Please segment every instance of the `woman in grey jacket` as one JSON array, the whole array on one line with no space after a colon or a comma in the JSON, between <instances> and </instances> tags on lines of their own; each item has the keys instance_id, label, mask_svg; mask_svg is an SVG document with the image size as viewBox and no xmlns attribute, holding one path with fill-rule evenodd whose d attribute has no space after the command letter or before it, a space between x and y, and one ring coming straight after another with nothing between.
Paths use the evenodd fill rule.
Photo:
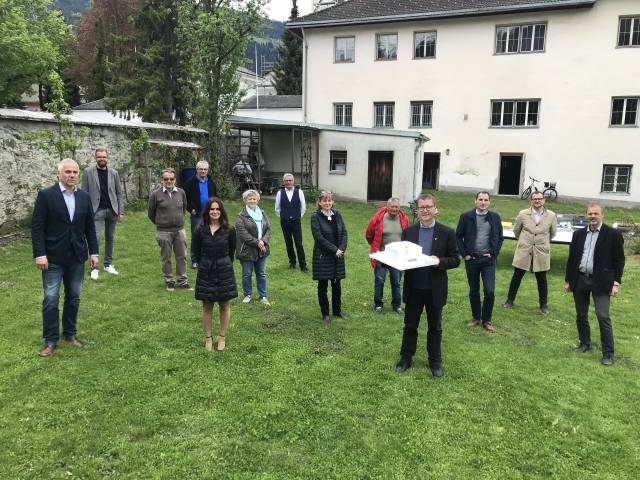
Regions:
<instances>
[{"instance_id":1,"label":"woman in grey jacket","mask_svg":"<svg viewBox=\"0 0 640 480\"><path fill-rule=\"evenodd\" d=\"M260 302L266 305L270 304L267 297L266 274L266 262L269 251L269 244L271 236L271 227L265 212L257 205L260 199L260 194L256 191L251 189L245 191L242 196L245 206L238 216L236 222L237 243L236 254L242 265L242 285L244 296L243 303L250 303L252 293L252 283L251 279L254 269L256 273L256 281Z\"/></svg>"}]
</instances>

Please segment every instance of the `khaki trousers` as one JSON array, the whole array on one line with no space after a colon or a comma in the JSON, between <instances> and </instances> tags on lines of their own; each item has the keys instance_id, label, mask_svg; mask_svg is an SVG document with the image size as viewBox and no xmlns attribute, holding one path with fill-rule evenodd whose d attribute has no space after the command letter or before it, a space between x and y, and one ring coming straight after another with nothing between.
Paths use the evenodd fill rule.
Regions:
<instances>
[{"instance_id":1,"label":"khaki trousers","mask_svg":"<svg viewBox=\"0 0 640 480\"><path fill-rule=\"evenodd\" d=\"M184 285L188 283L188 279L186 273L186 260L187 250L185 229L173 232L161 231L156 231L156 238L161 250L161 265L165 283L174 282L173 278L171 258L172 250L175 255L176 263L176 270L177 284Z\"/></svg>"}]
</instances>

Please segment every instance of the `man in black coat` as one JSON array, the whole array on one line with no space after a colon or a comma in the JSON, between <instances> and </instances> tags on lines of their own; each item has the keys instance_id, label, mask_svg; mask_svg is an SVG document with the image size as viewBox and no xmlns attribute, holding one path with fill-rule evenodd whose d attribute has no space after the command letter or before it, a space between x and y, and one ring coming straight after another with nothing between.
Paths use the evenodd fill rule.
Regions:
<instances>
[{"instance_id":1,"label":"man in black coat","mask_svg":"<svg viewBox=\"0 0 640 480\"><path fill-rule=\"evenodd\" d=\"M405 274L403 297L405 304L404 329L399 361L395 370L402 373L411 367L413 357L416 351L419 324L422 311L426 309L428 326L427 337L427 347L429 366L434 377L442 377L444 373L441 364L442 307L447 303L448 289L448 281L447 270L458 267L460 263L455 234L453 230L435 221L437 206L435 198L427 194L419 196L416 200L419 221L402 232L402 241L408 241L422 246L423 254L430 256L436 260L437 264L432 266L407 270Z\"/></svg>"},{"instance_id":2,"label":"man in black coat","mask_svg":"<svg viewBox=\"0 0 640 480\"><path fill-rule=\"evenodd\" d=\"M196 269L199 260L194 251L194 230L200 221L202 209L209 198L218 196L215 184L208 174L209 170L209 164L205 161L199 161L196 165L196 175L185 182L184 189L187 200L187 210L190 214L191 233L190 256L191 256L192 268Z\"/></svg>"},{"instance_id":3,"label":"man in black coat","mask_svg":"<svg viewBox=\"0 0 640 480\"><path fill-rule=\"evenodd\" d=\"M574 232L567 262L565 280L565 291L573 292L580 345L574 350L579 353L584 353L591 348L589 321L588 323L589 297L593 296L596 314L599 324L602 348L602 364L608 366L613 364L614 352L614 341L611 320L609 316L610 296L617 296L621 282L625 261L623 237L620 232L603 223L604 207L592 201L587 207L588 227Z\"/></svg>"},{"instance_id":4,"label":"man in black coat","mask_svg":"<svg viewBox=\"0 0 640 480\"><path fill-rule=\"evenodd\" d=\"M63 335L66 341L80 349L84 344L76 337L77 314L80 302L80 296L84 275L84 264L90 252L92 269L98 267L98 244L94 224L93 210L89 194L77 188L79 177L79 168L75 161L68 159L62 161L58 166L58 183L39 192L35 204L32 220L32 247L36 265L42 272L44 292L44 298L42 306L44 349L38 354L43 357L51 356L59 340L59 300L60 284L64 283L65 297L62 317Z\"/></svg>"}]
</instances>

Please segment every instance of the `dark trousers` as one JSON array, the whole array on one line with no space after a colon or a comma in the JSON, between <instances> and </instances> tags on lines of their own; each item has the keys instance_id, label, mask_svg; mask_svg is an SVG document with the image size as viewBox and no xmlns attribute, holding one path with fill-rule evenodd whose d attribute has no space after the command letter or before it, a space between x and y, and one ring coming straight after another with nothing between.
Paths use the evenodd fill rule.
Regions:
<instances>
[{"instance_id":1,"label":"dark trousers","mask_svg":"<svg viewBox=\"0 0 640 480\"><path fill-rule=\"evenodd\" d=\"M59 324L60 285L64 283L64 302L62 318L63 334L64 338L70 338L76 336L77 328L77 317L80 301L80 295L83 283L84 273L84 263L79 262L66 265L58 265L49 263L47 270L42 272L44 296L42 307L44 345L56 345L60 339Z\"/></svg>"},{"instance_id":2,"label":"dark trousers","mask_svg":"<svg viewBox=\"0 0 640 480\"><path fill-rule=\"evenodd\" d=\"M304 249L302 241L302 232L300 219L285 219L281 218L281 226L286 246L289 262L292 266L296 264L296 256L294 250L294 242L295 244L295 249L297 252L298 258L298 262L301 268L306 267L306 261Z\"/></svg>"},{"instance_id":3,"label":"dark trousers","mask_svg":"<svg viewBox=\"0 0 640 480\"><path fill-rule=\"evenodd\" d=\"M472 258L465 262L465 265L469 287L469 297L472 315L473 319L480 320L484 323L491 323L493 309L495 301L495 281L496 267L495 258L487 256L479 256L481 257ZM484 302L481 302L480 293L480 279L482 278L484 297Z\"/></svg>"},{"instance_id":4,"label":"dark trousers","mask_svg":"<svg viewBox=\"0 0 640 480\"><path fill-rule=\"evenodd\" d=\"M588 320L588 315L590 300L590 294L593 298L595 307L595 311L599 324L602 349L603 356L612 356L614 353L614 343L612 325L609 315L610 297L608 293L597 293L593 292L593 280L584 275L580 274L576 283L573 293L576 311L576 320L580 343L584 345L590 345L590 328Z\"/></svg>"},{"instance_id":5,"label":"dark trousers","mask_svg":"<svg viewBox=\"0 0 640 480\"><path fill-rule=\"evenodd\" d=\"M540 272L535 272L539 297L539 303L540 307L547 305L548 289L546 275L546 271L542 271ZM523 277L527 271L525 270L514 267L514 271L509 288L508 299L509 301L514 302Z\"/></svg>"},{"instance_id":6,"label":"dark trousers","mask_svg":"<svg viewBox=\"0 0 640 480\"><path fill-rule=\"evenodd\" d=\"M191 231L190 252L191 263L199 263L199 259L197 257L194 252L194 232L197 226L201 220L201 215L191 215L190 220Z\"/></svg>"},{"instance_id":7,"label":"dark trousers","mask_svg":"<svg viewBox=\"0 0 640 480\"><path fill-rule=\"evenodd\" d=\"M442 313L442 308L433 306L433 298L431 290L410 289L405 307L404 326L402 344L400 354L401 358L410 360L415 355L416 351L418 332L418 328L423 309L426 309L428 327L427 334L427 349L429 365L432 368L438 368L441 364L441 343L442 329L441 325Z\"/></svg>"},{"instance_id":8,"label":"dark trousers","mask_svg":"<svg viewBox=\"0 0 640 480\"><path fill-rule=\"evenodd\" d=\"M384 285L387 271L388 271L391 285L392 299L392 306L395 310L401 306L401 280L402 272L379 262L377 262L374 272L374 307L383 307L383 297Z\"/></svg>"},{"instance_id":9,"label":"dark trousers","mask_svg":"<svg viewBox=\"0 0 640 480\"><path fill-rule=\"evenodd\" d=\"M340 279L334 279L330 280L319 280L317 289L319 305L323 316L329 315L329 304L327 292L328 290L328 284L331 283L332 298L331 302L333 315L337 315L341 313L341 288Z\"/></svg>"}]
</instances>

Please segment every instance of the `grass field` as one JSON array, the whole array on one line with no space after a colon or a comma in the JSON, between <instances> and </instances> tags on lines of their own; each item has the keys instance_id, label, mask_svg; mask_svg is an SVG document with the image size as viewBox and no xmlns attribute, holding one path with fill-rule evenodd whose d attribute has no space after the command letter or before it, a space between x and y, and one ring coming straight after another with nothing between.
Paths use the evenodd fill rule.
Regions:
<instances>
[{"instance_id":1,"label":"grass field","mask_svg":"<svg viewBox=\"0 0 640 480\"><path fill-rule=\"evenodd\" d=\"M465 326L470 316L464 267L450 271L450 294L443 321L443 379L433 379L426 365L424 321L413 368L403 375L396 374L403 319L391 312L376 316L372 311L373 277L363 232L375 206L338 202L350 235L342 305L349 318L324 327L317 303L316 285L307 274L289 270L282 235L276 222L267 269L270 306L233 302L226 352L206 354L201 323L201 306L190 291L165 292L153 226L143 213L129 212L118 229L115 259L119 277L103 273L96 283L86 277L78 324L80 337L88 344L80 351L62 344L51 358L40 359L42 280L31 257L28 241L0 248L0 300L3 331L0 342L0 479L84 478L171 479L378 479L518 479L541 478L582 479L636 479L640 470L640 416L637 397L640 390L639 258L628 256L620 297L611 302L617 361L611 368L601 366L599 349L581 355L571 352L577 341L573 301L562 289L568 247L553 245L549 281L551 314L544 318L538 310L534 275L526 275L513 311L500 308L507 291L515 242L506 241L498 263L495 335ZM455 228L459 214L473 206L473 195L441 193L439 220ZM492 207L506 219L513 218L526 202L494 198ZM307 215L303 223L307 256L311 258L312 244ZM608 208L605 218L610 223L630 212ZM582 206L562 204L557 209L563 213L583 212ZM265 199L261 204L274 222L273 203ZM597 322L592 318L593 341L599 342ZM241 205L229 204L233 219Z\"/></svg>"}]
</instances>

